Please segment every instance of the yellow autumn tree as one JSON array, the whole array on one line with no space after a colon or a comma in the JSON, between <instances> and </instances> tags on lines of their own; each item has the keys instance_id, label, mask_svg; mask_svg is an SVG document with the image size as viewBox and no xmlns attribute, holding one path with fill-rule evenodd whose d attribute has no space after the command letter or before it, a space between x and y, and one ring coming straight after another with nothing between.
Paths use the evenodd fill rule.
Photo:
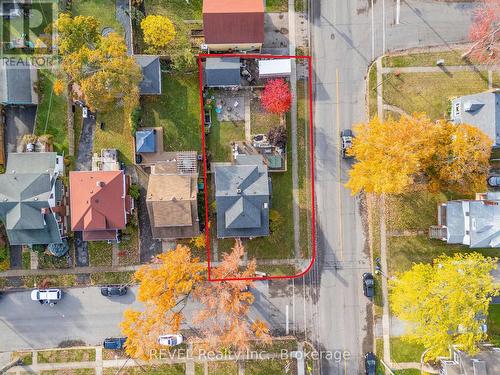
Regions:
<instances>
[{"instance_id":1,"label":"yellow autumn tree","mask_svg":"<svg viewBox=\"0 0 500 375\"><path fill-rule=\"evenodd\" d=\"M114 32L106 36L102 36L96 48L83 47L63 59L63 68L80 87L86 104L91 110L105 112L118 106L135 107L139 100L139 84L142 79L141 69L133 58L129 56L123 38Z\"/></svg>"},{"instance_id":2,"label":"yellow autumn tree","mask_svg":"<svg viewBox=\"0 0 500 375\"><path fill-rule=\"evenodd\" d=\"M175 38L176 32L174 25L168 17L159 15L150 15L141 20L141 27L143 34L145 42L150 46L157 48L161 48L165 47Z\"/></svg>"},{"instance_id":3,"label":"yellow autumn tree","mask_svg":"<svg viewBox=\"0 0 500 375\"><path fill-rule=\"evenodd\" d=\"M390 301L393 312L398 318L408 323L405 339L422 345L427 349L426 360L434 360L449 353L449 346L458 345L460 349L472 355L478 351L476 344L488 338L483 328L487 318L489 304L492 296L497 294L499 289L490 272L497 267L497 259L485 257L477 253L470 254L456 254L452 257L442 256L434 260L432 264L415 264L410 270L399 275L394 279L390 281Z\"/></svg>"},{"instance_id":4,"label":"yellow autumn tree","mask_svg":"<svg viewBox=\"0 0 500 375\"><path fill-rule=\"evenodd\" d=\"M148 360L151 349L159 348L157 341L159 335L167 333L175 333L179 331L183 316L182 311L187 302L189 296L197 284L203 280L205 268L197 258L192 258L190 248L180 245L174 250L158 255L152 264L143 266L135 273L135 279L140 283L136 299L144 304L144 311L135 311L131 309L127 309L124 314L124 319L121 325L123 334L127 336L126 349L127 354L133 357Z\"/></svg>"},{"instance_id":5,"label":"yellow autumn tree","mask_svg":"<svg viewBox=\"0 0 500 375\"><path fill-rule=\"evenodd\" d=\"M426 185L433 190L450 189L465 192L473 192L484 186L488 168L488 162L492 144L488 137L478 129L468 125L456 125L444 120L433 122L424 114L416 113L412 116L403 115L397 120L392 118L382 121L375 116L367 123L360 124L353 126L356 136L349 154L355 157L356 161L349 173L349 180L346 185L354 195L362 191L379 194L399 194L410 191L415 184Z\"/></svg>"}]
</instances>

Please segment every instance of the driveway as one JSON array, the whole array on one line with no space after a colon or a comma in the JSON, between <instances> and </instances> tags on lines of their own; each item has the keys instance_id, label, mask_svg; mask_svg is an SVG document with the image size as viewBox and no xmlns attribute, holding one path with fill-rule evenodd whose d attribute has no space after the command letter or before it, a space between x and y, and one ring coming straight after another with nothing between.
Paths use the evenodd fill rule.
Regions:
<instances>
[{"instance_id":1,"label":"driveway","mask_svg":"<svg viewBox=\"0 0 500 375\"><path fill-rule=\"evenodd\" d=\"M33 133L35 124L37 106L5 106L6 119L5 142L5 153L14 152L22 151L19 145L24 135Z\"/></svg>"},{"instance_id":2,"label":"driveway","mask_svg":"<svg viewBox=\"0 0 500 375\"><path fill-rule=\"evenodd\" d=\"M82 131L79 142L77 150L77 158L75 168L78 171L87 171L91 170L91 164L93 152L93 142L95 131L96 121L95 114L88 110L88 117L83 119Z\"/></svg>"}]
</instances>

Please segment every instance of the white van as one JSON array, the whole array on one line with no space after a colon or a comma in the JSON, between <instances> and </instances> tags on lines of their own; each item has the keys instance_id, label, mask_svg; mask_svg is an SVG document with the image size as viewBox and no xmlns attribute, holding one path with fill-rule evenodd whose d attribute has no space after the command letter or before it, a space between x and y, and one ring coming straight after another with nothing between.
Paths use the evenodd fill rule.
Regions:
<instances>
[{"instance_id":1,"label":"white van","mask_svg":"<svg viewBox=\"0 0 500 375\"><path fill-rule=\"evenodd\" d=\"M62 293L60 289L36 289L31 292L31 298L33 301L37 301L41 303L42 304L48 304L51 306L56 305L57 301L61 299L62 295Z\"/></svg>"}]
</instances>

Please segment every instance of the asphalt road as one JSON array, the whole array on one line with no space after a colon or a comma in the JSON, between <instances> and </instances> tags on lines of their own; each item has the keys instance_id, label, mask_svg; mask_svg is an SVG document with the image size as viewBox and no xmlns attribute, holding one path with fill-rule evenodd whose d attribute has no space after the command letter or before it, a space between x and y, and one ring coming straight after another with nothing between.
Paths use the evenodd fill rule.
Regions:
<instances>
[{"instance_id":1,"label":"asphalt road","mask_svg":"<svg viewBox=\"0 0 500 375\"><path fill-rule=\"evenodd\" d=\"M444 44L465 40L470 22L473 5L426 0L414 1L402 0L397 25L396 1L368 0L333 1L313 0L311 29L313 45L314 75L315 156L318 260L310 274L306 278L312 282L315 307L311 310L309 339L322 351L348 351L351 359L338 363L325 358L321 363L320 374L359 374L363 372L363 354L373 349L372 334L371 303L363 296L361 282L362 274L371 269L366 233L367 227L362 221L363 202L357 197L352 197L344 185L348 178L349 163L339 158L339 132L367 119L365 96L365 79L369 64L384 51Z\"/></svg>"}]
</instances>

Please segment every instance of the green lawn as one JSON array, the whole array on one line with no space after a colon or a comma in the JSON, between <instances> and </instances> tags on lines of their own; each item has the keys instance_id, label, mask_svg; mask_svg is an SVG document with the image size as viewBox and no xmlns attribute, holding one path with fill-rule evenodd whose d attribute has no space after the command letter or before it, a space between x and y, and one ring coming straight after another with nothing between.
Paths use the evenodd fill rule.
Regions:
<instances>
[{"instance_id":1,"label":"green lawn","mask_svg":"<svg viewBox=\"0 0 500 375\"><path fill-rule=\"evenodd\" d=\"M74 369L54 370L45 370L40 372L40 375L94 375L95 373L95 369L89 368L84 368L80 369Z\"/></svg>"},{"instance_id":2,"label":"green lawn","mask_svg":"<svg viewBox=\"0 0 500 375\"><path fill-rule=\"evenodd\" d=\"M402 370L395 370L393 371L395 375L421 375L421 371L418 369L404 369Z\"/></svg>"},{"instance_id":3,"label":"green lawn","mask_svg":"<svg viewBox=\"0 0 500 375\"><path fill-rule=\"evenodd\" d=\"M393 237L388 238L388 260L389 272L392 276L396 272L403 272L409 270L413 263L430 263L432 260L441 255L451 255L459 252L463 253L478 252L485 256L500 257L500 249L471 249L467 246L457 245L449 245L443 241L430 239L425 235L423 236Z\"/></svg>"},{"instance_id":4,"label":"green lawn","mask_svg":"<svg viewBox=\"0 0 500 375\"><path fill-rule=\"evenodd\" d=\"M54 94L52 88L56 77L49 69L38 70L39 80L38 86L40 94L39 103L37 110L36 127L35 133L38 135L49 134L53 136L53 142L55 152L68 154L67 124L66 108L67 110L66 91L59 96Z\"/></svg>"},{"instance_id":5,"label":"green lawn","mask_svg":"<svg viewBox=\"0 0 500 375\"><path fill-rule=\"evenodd\" d=\"M232 158L231 142L238 141L245 141L245 127L243 122L220 122L216 121L215 114L212 118L212 125L210 131L206 136L206 140L210 156L208 160L218 162L230 162Z\"/></svg>"},{"instance_id":6,"label":"green lawn","mask_svg":"<svg viewBox=\"0 0 500 375\"><path fill-rule=\"evenodd\" d=\"M5 271L9 269L10 265L10 253L9 246L6 244L2 245L0 245L0 271Z\"/></svg>"},{"instance_id":7,"label":"green lawn","mask_svg":"<svg viewBox=\"0 0 500 375\"><path fill-rule=\"evenodd\" d=\"M409 342L398 337L391 337L390 341L391 343L391 357L392 361L397 363L410 362L420 362L421 355L425 349L422 345Z\"/></svg>"},{"instance_id":8,"label":"green lawn","mask_svg":"<svg viewBox=\"0 0 500 375\"><path fill-rule=\"evenodd\" d=\"M95 349L67 349L63 350L52 350L42 351L38 352L38 363L53 363L74 362L95 361L95 356L96 354Z\"/></svg>"},{"instance_id":9,"label":"green lawn","mask_svg":"<svg viewBox=\"0 0 500 375\"><path fill-rule=\"evenodd\" d=\"M73 0L72 9L73 16L91 16L98 20L101 30L106 27L112 27L118 34L123 34L123 26L116 20L115 1L89 0Z\"/></svg>"},{"instance_id":10,"label":"green lawn","mask_svg":"<svg viewBox=\"0 0 500 375\"><path fill-rule=\"evenodd\" d=\"M280 117L278 114L266 112L262 107L259 99L252 99L250 108L251 114L251 135L260 134L268 134L269 130L276 126L280 124Z\"/></svg>"},{"instance_id":11,"label":"green lawn","mask_svg":"<svg viewBox=\"0 0 500 375\"><path fill-rule=\"evenodd\" d=\"M370 66L369 72L368 94L369 108L369 117L371 118L377 114L377 77L377 67L375 63Z\"/></svg>"},{"instance_id":12,"label":"green lawn","mask_svg":"<svg viewBox=\"0 0 500 375\"><path fill-rule=\"evenodd\" d=\"M30 269L31 267L31 255L30 251L27 251L22 253L22 259L23 269Z\"/></svg>"},{"instance_id":13,"label":"green lawn","mask_svg":"<svg viewBox=\"0 0 500 375\"><path fill-rule=\"evenodd\" d=\"M266 12L288 12L288 0L266 0Z\"/></svg>"},{"instance_id":14,"label":"green lawn","mask_svg":"<svg viewBox=\"0 0 500 375\"><path fill-rule=\"evenodd\" d=\"M488 334L489 340L496 346L500 345L500 305L496 304L492 304L489 306L488 321L487 323L488 327Z\"/></svg>"},{"instance_id":15,"label":"green lawn","mask_svg":"<svg viewBox=\"0 0 500 375\"><path fill-rule=\"evenodd\" d=\"M119 248L119 255L118 259L119 261L119 265L130 265L139 264L140 262L138 231L138 228L134 221L134 223L130 223L122 232L122 241L118 244Z\"/></svg>"},{"instance_id":16,"label":"green lawn","mask_svg":"<svg viewBox=\"0 0 500 375\"><path fill-rule=\"evenodd\" d=\"M237 375L238 373L238 367L237 362L225 361L220 361L215 362L209 362L208 365L208 374L211 375Z\"/></svg>"},{"instance_id":17,"label":"green lawn","mask_svg":"<svg viewBox=\"0 0 500 375\"><path fill-rule=\"evenodd\" d=\"M201 152L201 128L198 75L163 74L162 79L162 91L164 93L160 96L151 96L142 98L142 126L147 127L163 127L164 131L164 146L167 151L192 150Z\"/></svg>"},{"instance_id":18,"label":"green lawn","mask_svg":"<svg viewBox=\"0 0 500 375\"><path fill-rule=\"evenodd\" d=\"M443 58L445 62L445 66L449 66L468 65L467 61L461 58L463 51L458 50L456 51L433 52L423 53L419 53L399 55L387 55L382 60L382 65L385 67L401 67L424 66L436 66L436 61Z\"/></svg>"},{"instance_id":19,"label":"green lawn","mask_svg":"<svg viewBox=\"0 0 500 375\"><path fill-rule=\"evenodd\" d=\"M130 126L128 110L122 107L119 107L112 111L105 113L98 113L97 118L97 124L104 122L104 128L102 131L99 126L96 126L94 138L94 144L93 151L100 154L101 149L108 148L116 148L119 152L119 158L128 165L132 165L134 160L133 139Z\"/></svg>"},{"instance_id":20,"label":"green lawn","mask_svg":"<svg viewBox=\"0 0 500 375\"><path fill-rule=\"evenodd\" d=\"M384 75L383 94L384 103L396 106L408 113L419 112L426 112L431 119L436 119L445 117L449 109L449 100L454 97L484 91L488 89L488 77L486 72L453 72L448 75L443 72L438 73L403 73L397 76L393 74Z\"/></svg>"},{"instance_id":21,"label":"green lawn","mask_svg":"<svg viewBox=\"0 0 500 375\"><path fill-rule=\"evenodd\" d=\"M386 198L387 216L388 221L387 226L388 230L418 230L416 229L426 230L432 225L437 224L437 205L448 200L445 194L440 192L434 193L423 190L399 195Z\"/></svg>"},{"instance_id":22,"label":"green lawn","mask_svg":"<svg viewBox=\"0 0 500 375\"><path fill-rule=\"evenodd\" d=\"M133 276L135 272L105 272L103 273L97 273L91 274L91 281L93 285L116 284L127 284L133 282L134 280Z\"/></svg>"},{"instance_id":23,"label":"green lawn","mask_svg":"<svg viewBox=\"0 0 500 375\"><path fill-rule=\"evenodd\" d=\"M187 3L186 0L145 0L146 14L159 14L174 17L178 17L187 20L202 20L202 0L191 0Z\"/></svg>"},{"instance_id":24,"label":"green lawn","mask_svg":"<svg viewBox=\"0 0 500 375\"><path fill-rule=\"evenodd\" d=\"M88 241L89 262L90 266L112 266L112 245L107 243L106 241Z\"/></svg>"},{"instance_id":25,"label":"green lawn","mask_svg":"<svg viewBox=\"0 0 500 375\"><path fill-rule=\"evenodd\" d=\"M284 375L292 373L295 373L289 369L294 369L296 365L294 360L285 360L274 359L270 360L265 360L245 361L245 375Z\"/></svg>"}]
</instances>

